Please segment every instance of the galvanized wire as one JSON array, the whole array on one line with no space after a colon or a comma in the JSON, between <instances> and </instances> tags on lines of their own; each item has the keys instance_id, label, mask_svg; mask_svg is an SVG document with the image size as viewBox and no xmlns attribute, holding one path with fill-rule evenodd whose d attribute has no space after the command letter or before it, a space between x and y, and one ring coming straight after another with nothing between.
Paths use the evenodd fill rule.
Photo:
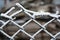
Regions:
<instances>
[{"instance_id":1,"label":"galvanized wire","mask_svg":"<svg viewBox=\"0 0 60 40\"><path fill-rule=\"evenodd\" d=\"M42 31L42 30L52 37L52 39L50 40L56 40L56 38L59 34L60 36L60 32L59 32L55 35L52 34L46 30L46 26L54 20L56 19L56 20L60 22L59 18L60 16L59 14L58 16L59 11L57 7L56 8L57 10L55 14L54 14L47 12L42 11L40 12L36 12L29 10L25 9L21 4L17 3L16 2L16 7L17 5L20 9L21 7L21 10L17 11L11 15L9 16L8 17L9 12L10 12L16 8L14 7L13 6L10 10L3 14L2 12L1 15L2 16L8 18L9 20L5 22L1 20L0 21L1 22L4 24L0 27L1 30L0 31L2 33L9 38L11 39L9 40L14 40L14 37L21 31L22 32L31 38L30 40L34 40L36 35ZM22 26L17 23L14 21L12 21L16 18L13 18L13 16L19 14L21 12L24 11L25 13L26 14L30 16L31 17L29 21L28 21L23 25ZM10 36L2 30L4 26L8 24L10 21L16 25L16 26L20 28L16 33L11 36ZM32 35L31 35L24 30L24 25L25 27L28 23L32 22L30 21L33 21L41 27L41 29L40 29L35 33ZM38 15L42 16L40 15L44 16L42 15L48 15L52 17L54 18L52 19L43 25L42 25L37 21L35 20L35 16L37 16ZM29 14L32 13L33 13L33 15Z\"/></svg>"}]
</instances>

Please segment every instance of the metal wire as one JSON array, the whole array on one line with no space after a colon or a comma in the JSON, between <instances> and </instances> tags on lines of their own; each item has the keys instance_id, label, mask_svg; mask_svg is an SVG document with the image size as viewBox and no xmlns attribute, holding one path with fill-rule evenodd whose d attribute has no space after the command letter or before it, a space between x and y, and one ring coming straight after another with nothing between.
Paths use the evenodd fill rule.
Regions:
<instances>
[{"instance_id":1,"label":"metal wire","mask_svg":"<svg viewBox=\"0 0 60 40\"><path fill-rule=\"evenodd\" d=\"M36 35L42 31L42 30L46 32L46 33L52 37L52 39L50 40L55 40L58 35L60 35L60 32L59 32L55 35L52 34L46 30L46 25L47 25L53 21L53 19L54 21L56 17L57 21L59 21L60 23L60 20L58 19L60 16L59 14L58 16L59 10L57 8L56 14L54 14L42 11L39 13L40 12L36 12L29 10L25 9L21 4L17 3L16 2L16 6L20 7L22 9L18 11L17 11L10 16L6 15L10 13L8 12L10 12L16 8L14 7L13 6L10 10L3 14L1 12L1 16L8 18L9 20L5 22L1 20L0 21L1 22L4 24L0 27L0 29L4 29L2 28L10 22L10 21L16 25L17 27L21 27L20 28L16 33L11 36L10 36L2 30L0 30L1 34L2 33L9 38L11 39L9 40L14 40L14 37L21 31L22 32L31 38L30 40L34 40ZM31 17L31 19L23 25L22 26L18 24L14 21L13 22L14 18L12 18L13 16L18 14L23 11L23 9L25 13ZM28 23L32 22L30 21L33 21L38 24L41 28L42 29L40 29L35 33L32 35L31 35L24 30L24 25L25 27ZM43 25L42 25L38 22L35 20L35 16L38 16L39 14L40 16L43 15L48 15L54 18L52 19L48 22ZM33 15L29 14L32 13L33 13ZM33 18L33 19L32 20L32 18Z\"/></svg>"}]
</instances>

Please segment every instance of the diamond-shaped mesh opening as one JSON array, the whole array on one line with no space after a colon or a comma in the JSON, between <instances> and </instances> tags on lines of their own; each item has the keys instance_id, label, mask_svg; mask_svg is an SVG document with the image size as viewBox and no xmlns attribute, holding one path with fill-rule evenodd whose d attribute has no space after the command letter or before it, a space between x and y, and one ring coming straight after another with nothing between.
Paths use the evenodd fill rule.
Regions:
<instances>
[{"instance_id":1,"label":"diamond-shaped mesh opening","mask_svg":"<svg viewBox=\"0 0 60 40\"><path fill-rule=\"evenodd\" d=\"M26 33L20 32L15 36L15 40L29 40L31 38L25 34Z\"/></svg>"},{"instance_id":2,"label":"diamond-shaped mesh opening","mask_svg":"<svg viewBox=\"0 0 60 40\"><path fill-rule=\"evenodd\" d=\"M51 36L46 33L47 32L41 31L40 33L35 36L35 40L50 40L51 38Z\"/></svg>"},{"instance_id":3,"label":"diamond-shaped mesh opening","mask_svg":"<svg viewBox=\"0 0 60 40\"><path fill-rule=\"evenodd\" d=\"M4 34L0 32L0 40L9 40L9 38L4 35Z\"/></svg>"},{"instance_id":4,"label":"diamond-shaped mesh opening","mask_svg":"<svg viewBox=\"0 0 60 40\"><path fill-rule=\"evenodd\" d=\"M52 17L46 16L37 16L36 20L41 24L43 25L48 22L52 19Z\"/></svg>"},{"instance_id":5,"label":"diamond-shaped mesh opening","mask_svg":"<svg viewBox=\"0 0 60 40\"><path fill-rule=\"evenodd\" d=\"M29 23L25 26L24 25L24 30L28 33L32 35L36 33L41 27L36 23L33 21L32 21Z\"/></svg>"},{"instance_id":6,"label":"diamond-shaped mesh opening","mask_svg":"<svg viewBox=\"0 0 60 40\"><path fill-rule=\"evenodd\" d=\"M46 27L48 31L54 35L59 32L60 32L60 23L56 20L52 21L54 22L49 23Z\"/></svg>"},{"instance_id":7,"label":"diamond-shaped mesh opening","mask_svg":"<svg viewBox=\"0 0 60 40\"><path fill-rule=\"evenodd\" d=\"M27 14L22 11L22 12L14 16L17 18L14 20L15 22L22 26L23 24L27 22L30 18Z\"/></svg>"},{"instance_id":8,"label":"diamond-shaped mesh opening","mask_svg":"<svg viewBox=\"0 0 60 40\"><path fill-rule=\"evenodd\" d=\"M0 28L6 21L7 23L8 19L4 17L1 17L0 20Z\"/></svg>"},{"instance_id":9,"label":"diamond-shaped mesh opening","mask_svg":"<svg viewBox=\"0 0 60 40\"><path fill-rule=\"evenodd\" d=\"M3 27L3 31L9 35L11 36L16 33L19 29L20 28L11 22L10 22L5 26Z\"/></svg>"}]
</instances>

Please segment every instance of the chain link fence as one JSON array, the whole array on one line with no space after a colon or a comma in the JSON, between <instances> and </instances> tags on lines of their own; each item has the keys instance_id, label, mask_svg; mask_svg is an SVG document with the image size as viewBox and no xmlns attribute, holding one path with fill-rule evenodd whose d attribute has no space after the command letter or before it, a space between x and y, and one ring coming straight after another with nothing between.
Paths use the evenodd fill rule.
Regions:
<instances>
[{"instance_id":1,"label":"chain link fence","mask_svg":"<svg viewBox=\"0 0 60 40\"><path fill-rule=\"evenodd\" d=\"M9 38L11 39L9 40L14 40L14 38L19 32L23 32L25 34L30 37L30 40L35 40L35 36L37 36L37 34L38 34L42 31L46 32L47 34L51 36L51 39L49 40L56 40L57 36L60 35L60 32L58 32L58 33L54 35L47 30L46 27L47 25L55 20L58 20L56 21L60 22L59 17L60 19L60 15L57 14L59 14L59 10L56 6L56 10L57 9L55 14L50 14L52 13L42 11L40 12L36 12L29 10L25 9L21 4L17 3L16 2L16 6L20 8L20 10L19 10L14 13L10 15L8 15L9 13L10 12L14 10L16 8L14 7L13 7L5 13L1 13L1 17L4 17L8 19L5 23L3 20L0 20L0 22L4 23L3 24L0 28L0 32L2 33ZM41 27L37 32L32 35L31 35L24 30L24 25L25 27L28 23L32 22L30 21L34 21L38 26L39 24L39 27ZM5 31L4 33L3 29L5 26L5 24L6 26L9 22L11 22L18 27L19 27L19 30L11 36L9 36ZM30 19L22 25L22 26L17 23L14 21L16 18L17 17L13 17L16 15L22 12L22 11L30 17ZM52 18L52 19L43 25L42 25L37 21L35 19L36 16L39 16L37 15L42 16L47 15L54 18ZM33 13L33 15L29 14L32 13Z\"/></svg>"}]
</instances>

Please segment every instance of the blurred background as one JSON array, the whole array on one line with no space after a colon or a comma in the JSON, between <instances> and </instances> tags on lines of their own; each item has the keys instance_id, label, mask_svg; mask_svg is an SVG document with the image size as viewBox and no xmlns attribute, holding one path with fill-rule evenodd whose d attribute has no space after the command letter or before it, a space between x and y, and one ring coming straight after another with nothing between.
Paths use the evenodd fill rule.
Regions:
<instances>
[{"instance_id":1,"label":"blurred background","mask_svg":"<svg viewBox=\"0 0 60 40\"><path fill-rule=\"evenodd\" d=\"M19 3L25 7L25 8L33 11L40 12L41 10L52 13L55 13L56 9L56 5L59 9L60 12L60 0L0 0L0 13L4 13L12 7L13 7L13 6L17 8L13 11L9 13L11 13L11 14L16 11L20 9L21 8L19 8L14 4L18 2ZM46 27L47 30L54 35L59 32L60 32L60 23L56 20L52 21L54 22L49 23ZM24 25L24 30L28 33L32 35L38 31L41 27L38 26L40 25L38 25L33 21L30 22L30 23L25 26ZM8 22L8 26L7 24L3 29L3 31L7 33L8 35L12 36L15 32L19 30L19 27L18 27L11 22L9 24ZM27 22L30 18L30 17L23 12L22 12L19 14L14 16L17 17L14 21L20 25L22 25ZM35 40L50 40L52 37L45 32L43 31L41 31L37 36L36 34ZM15 40L29 40L30 38L22 32L18 33L15 37ZM43 25L44 24L47 22L53 18L51 17L45 16L45 18L41 17L40 19L38 15L35 20L36 20ZM10 40L10 39L6 37L6 36L1 33L0 34L0 40ZM5 22L9 19L4 18L4 19L0 17L0 20L4 20ZM60 34L57 38L57 40L60 40ZM0 26L2 26L3 25L0 21Z\"/></svg>"}]
</instances>

